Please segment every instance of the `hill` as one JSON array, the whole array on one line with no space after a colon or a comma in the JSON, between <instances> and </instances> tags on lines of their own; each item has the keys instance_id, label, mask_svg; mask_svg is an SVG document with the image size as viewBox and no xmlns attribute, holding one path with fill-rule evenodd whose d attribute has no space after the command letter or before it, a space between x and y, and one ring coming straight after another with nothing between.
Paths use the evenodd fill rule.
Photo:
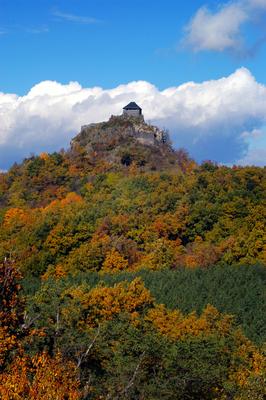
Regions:
<instances>
[{"instance_id":1,"label":"hill","mask_svg":"<svg viewBox=\"0 0 266 400\"><path fill-rule=\"evenodd\" d=\"M263 399L265 395L264 386L265 362L263 350L266 334L265 322L266 204L266 169L255 167L228 167L206 162L199 165L183 150L174 150L165 131L145 123L142 117L111 117L109 121L82 127L81 132L73 139L69 150L51 154L44 153L29 158L0 175L0 243L0 397L5 400L13 398L32 398L63 399L223 399Z\"/></svg>"},{"instance_id":2,"label":"hill","mask_svg":"<svg viewBox=\"0 0 266 400\"><path fill-rule=\"evenodd\" d=\"M143 118L124 115L120 116L113 116L106 122L84 126L79 134L72 140L71 145L72 151L80 147L85 148L88 158L96 160L102 160L113 165L121 164L128 166L134 163L138 166L149 168L156 170L165 168L175 164L176 160L175 153L170 144L167 132L146 123Z\"/></svg>"}]
</instances>

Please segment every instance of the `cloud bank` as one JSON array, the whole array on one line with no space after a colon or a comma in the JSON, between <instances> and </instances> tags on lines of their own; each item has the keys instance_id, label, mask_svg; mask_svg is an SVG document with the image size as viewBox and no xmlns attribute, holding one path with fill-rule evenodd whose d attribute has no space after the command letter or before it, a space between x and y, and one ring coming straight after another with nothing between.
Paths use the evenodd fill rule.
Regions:
<instances>
[{"instance_id":1,"label":"cloud bank","mask_svg":"<svg viewBox=\"0 0 266 400\"><path fill-rule=\"evenodd\" d=\"M245 43L242 29L245 24L256 25L259 16L265 15L266 9L266 0L235 0L226 3L215 11L210 11L210 9L204 6L199 9L185 28L185 33L184 44L195 52L206 51L216 51L221 52L227 50L231 51L240 55L251 55L257 47L265 40L265 35L257 40L249 49Z\"/></svg>"},{"instance_id":2,"label":"cloud bank","mask_svg":"<svg viewBox=\"0 0 266 400\"><path fill-rule=\"evenodd\" d=\"M0 93L0 169L5 169L15 162L34 153L59 150L68 147L69 141L79 130L81 125L108 119L113 114L120 114L124 106L131 101L136 101L143 109L146 120L168 129L175 147L185 147L198 160L210 159L224 163L245 163L263 165L266 151L266 136L263 130L266 122L266 86L258 83L247 69L241 68L228 77L201 83L189 82L177 87L171 87L161 91L153 85L144 81L133 82L106 90L99 87L85 88L75 81L65 85L52 81L44 81L34 86L26 95L21 97L14 94ZM260 132L259 136L253 132Z\"/></svg>"}]
</instances>

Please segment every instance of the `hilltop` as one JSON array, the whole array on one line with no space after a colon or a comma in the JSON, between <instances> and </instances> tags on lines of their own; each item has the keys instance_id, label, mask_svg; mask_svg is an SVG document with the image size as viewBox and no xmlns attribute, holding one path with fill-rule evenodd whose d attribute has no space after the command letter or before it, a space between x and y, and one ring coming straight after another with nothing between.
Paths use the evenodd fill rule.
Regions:
<instances>
[{"instance_id":1,"label":"hilltop","mask_svg":"<svg viewBox=\"0 0 266 400\"><path fill-rule=\"evenodd\" d=\"M129 166L133 164L139 167L144 167L147 169L160 170L177 164L177 157L175 152L171 145L167 132L145 122L142 116L135 117L129 115L113 116L107 121L99 123L93 123L82 127L80 132L71 142L71 151L74 152L80 148L85 149L88 159L96 161L101 159L106 163L118 166L120 165Z\"/></svg>"},{"instance_id":2,"label":"hilltop","mask_svg":"<svg viewBox=\"0 0 266 400\"><path fill-rule=\"evenodd\" d=\"M32 206L43 205L69 191L80 192L85 183L93 181L95 176L112 171L126 174L134 172L141 173L152 171L184 172L197 168L197 164L191 159L184 149L174 150L172 146L167 132L145 122L142 115L137 117L126 115L121 116L111 116L108 121L86 125L82 127L80 132L72 139L69 149L49 154L45 153L25 159L21 165L14 164L7 173L0 173L0 206L11 205L28 205Z\"/></svg>"}]
</instances>

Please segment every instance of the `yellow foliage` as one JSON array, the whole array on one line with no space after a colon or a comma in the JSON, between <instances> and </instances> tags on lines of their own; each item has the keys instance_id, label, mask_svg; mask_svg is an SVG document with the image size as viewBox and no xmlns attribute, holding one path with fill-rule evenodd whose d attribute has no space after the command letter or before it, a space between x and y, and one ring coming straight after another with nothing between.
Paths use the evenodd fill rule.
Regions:
<instances>
[{"instance_id":1,"label":"yellow foliage","mask_svg":"<svg viewBox=\"0 0 266 400\"><path fill-rule=\"evenodd\" d=\"M93 189L94 188L92 183L87 183L85 186L86 190L89 192L91 192Z\"/></svg>"},{"instance_id":2,"label":"yellow foliage","mask_svg":"<svg viewBox=\"0 0 266 400\"><path fill-rule=\"evenodd\" d=\"M102 322L111 320L119 314L125 312L130 314L133 318L137 318L144 309L153 305L154 301L148 289L146 289L141 279L137 278L130 282L122 282L110 287L99 286L92 289L89 293L85 293L82 297L82 304L85 309L87 314L87 318L86 322L91 326L96 326Z\"/></svg>"},{"instance_id":3,"label":"yellow foliage","mask_svg":"<svg viewBox=\"0 0 266 400\"><path fill-rule=\"evenodd\" d=\"M87 271L89 270L94 271L98 271L101 267L104 259L111 246L111 237L105 234L94 234L91 240L87 242L82 243L79 247L73 249L67 256L67 257L60 261L59 265L55 267L49 267L47 272L48 276L56 276L60 277L69 273L74 274L78 273L80 271ZM43 277L45 279L46 272Z\"/></svg>"},{"instance_id":4,"label":"yellow foliage","mask_svg":"<svg viewBox=\"0 0 266 400\"><path fill-rule=\"evenodd\" d=\"M46 245L49 249L51 253L51 254L56 255L60 250L61 249L66 248L70 248L74 245L75 241L75 237L70 233L65 231L65 227L62 223L58 223L50 232L46 240Z\"/></svg>"},{"instance_id":5,"label":"yellow foliage","mask_svg":"<svg viewBox=\"0 0 266 400\"><path fill-rule=\"evenodd\" d=\"M56 210L58 208L63 208L71 204L80 203L82 204L83 202L83 198L76 193L74 192L69 192L63 199L59 200L60 199L54 200L41 210L45 211L43 212L48 212L52 210Z\"/></svg>"},{"instance_id":6,"label":"yellow foliage","mask_svg":"<svg viewBox=\"0 0 266 400\"><path fill-rule=\"evenodd\" d=\"M236 357L240 357L242 361L241 366L237 369L231 368L230 375L231 380L235 381L240 386L244 387L249 384L249 378L264 377L266 380L266 359L265 355L261 352L259 352L257 348L248 340L246 338L242 338L242 340L239 344L238 350L235 355Z\"/></svg>"},{"instance_id":7,"label":"yellow foliage","mask_svg":"<svg viewBox=\"0 0 266 400\"><path fill-rule=\"evenodd\" d=\"M230 351L232 363L229 369L229 377L231 381L236 383L240 386L244 386L248 384L251 377L262 376L266 374L266 360L264 355L256 349L256 348L240 331L235 329L232 324L233 318L232 316L220 313L215 307L209 305L204 309L202 314L198 318L194 312L185 317L179 310L169 310L163 305L159 305L149 310L145 318L149 322L155 326L161 334L166 336L173 340L184 340L189 336L199 336L203 335L206 337L210 335L217 334L221 337L231 336L235 344L235 350L229 349L224 351ZM241 360L239 368L239 362L235 364L234 360Z\"/></svg>"},{"instance_id":8,"label":"yellow foliage","mask_svg":"<svg viewBox=\"0 0 266 400\"><path fill-rule=\"evenodd\" d=\"M54 279L58 280L66 276L67 274L67 273L63 265L62 264L58 264L55 266L49 266L47 270L41 277L42 280L47 280L51 277L56 278Z\"/></svg>"},{"instance_id":9,"label":"yellow foliage","mask_svg":"<svg viewBox=\"0 0 266 400\"><path fill-rule=\"evenodd\" d=\"M1 400L44 400L77 400L81 398L79 390L79 381L76 376L76 370L75 365L71 362L63 361L59 353L53 359L45 353L41 353L31 359L29 357L21 356L17 357L11 365L8 371L0 375L0 396Z\"/></svg>"},{"instance_id":10,"label":"yellow foliage","mask_svg":"<svg viewBox=\"0 0 266 400\"><path fill-rule=\"evenodd\" d=\"M14 223L24 225L29 221L29 213L26 211L20 208L10 208L10 209L6 211L4 218L4 227L10 228L9 227Z\"/></svg>"},{"instance_id":11,"label":"yellow foliage","mask_svg":"<svg viewBox=\"0 0 266 400\"><path fill-rule=\"evenodd\" d=\"M83 198L74 192L69 192L64 199L62 199L60 203L62 207L63 207L69 204L74 203L79 203L83 202Z\"/></svg>"},{"instance_id":12,"label":"yellow foliage","mask_svg":"<svg viewBox=\"0 0 266 400\"><path fill-rule=\"evenodd\" d=\"M103 263L102 270L103 273L108 272L115 273L121 271L126 270L128 266L128 262L116 249L112 249L109 253L107 253L106 257Z\"/></svg>"},{"instance_id":13,"label":"yellow foliage","mask_svg":"<svg viewBox=\"0 0 266 400\"><path fill-rule=\"evenodd\" d=\"M231 328L232 320L232 316L219 313L217 309L210 305L207 306L200 317L197 317L194 312L185 317L179 310L169 310L163 305L158 305L153 309L149 310L145 319L150 322L163 334L174 340L181 340L190 335L195 336L203 334L209 335L209 334L218 332L222 335L227 335Z\"/></svg>"},{"instance_id":14,"label":"yellow foliage","mask_svg":"<svg viewBox=\"0 0 266 400\"><path fill-rule=\"evenodd\" d=\"M178 258L183 251L183 247L179 239L173 240L169 240L165 238L161 238L149 245L147 248L148 253L143 256L138 264L136 268L139 269L146 268L154 270L158 270L166 268L170 268L176 265L176 262Z\"/></svg>"}]
</instances>

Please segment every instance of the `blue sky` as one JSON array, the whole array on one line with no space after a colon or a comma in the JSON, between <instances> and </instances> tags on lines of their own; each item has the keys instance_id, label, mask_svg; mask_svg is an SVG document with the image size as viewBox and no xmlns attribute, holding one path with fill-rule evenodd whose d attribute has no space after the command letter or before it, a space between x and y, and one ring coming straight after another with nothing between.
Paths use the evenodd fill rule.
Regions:
<instances>
[{"instance_id":1,"label":"blue sky","mask_svg":"<svg viewBox=\"0 0 266 400\"><path fill-rule=\"evenodd\" d=\"M0 0L0 28L3 33L1 39L0 87L1 91L24 94L36 83L49 79L66 83L72 80L77 80L84 86L102 86L108 88L134 80L146 80L161 88L180 84L187 81L200 81L218 78L229 74L237 68L244 65L251 70L257 80L266 84L266 46L262 46L255 56L244 59L236 55L231 57L226 54L206 52L196 54L182 47L181 40L184 35L184 27L202 5L208 4L210 8L216 9L217 1L211 1L207 3L197 0L186 2L179 2L175 0L136 0L132 2L117 0L69 0L65 1L23 0ZM72 21L66 17L77 16L80 20ZM257 36L256 29L250 29L252 36ZM266 34L266 30L261 34L262 38Z\"/></svg>"},{"instance_id":2,"label":"blue sky","mask_svg":"<svg viewBox=\"0 0 266 400\"><path fill-rule=\"evenodd\" d=\"M125 101L133 96L146 105L146 114L149 119L173 130L173 141L176 146L184 145L197 160L207 158L226 163L245 162L261 165L266 154L265 125L263 104L266 81L266 0L237 0L229 2L205 1L197 0L185 2L173 0L136 0L132 2L117 0L0 0L0 93L0 121L2 125L0 132L0 169L7 168L12 162L17 161L31 153L43 150L56 150L56 146L67 147L70 137L76 133L79 122L92 122L95 114L92 110L96 102L115 112L120 110L120 100L113 101L113 95L109 90L124 84L123 94ZM179 86L191 81L200 84L194 90L202 96L214 96L216 108L228 103L225 109L232 120L232 125L225 114L223 121L212 113L210 118L206 118L211 100L205 102L206 110L200 110L205 122L199 117L198 124L188 124L183 117L176 117L182 112L187 114L190 109L190 101L184 108L179 96ZM60 90L61 102L58 107L62 110L68 101L66 96L74 91L68 85L71 80L80 84L78 103L82 102L88 106L77 118L77 103L72 103L71 110L75 110L74 123L65 119L63 111L61 119L49 125L49 118L54 121L54 116L47 111L44 118L43 111L38 112L31 96L27 97L32 88L40 107L49 110L49 100ZM261 98L255 110L251 113L248 106L243 107L238 103L241 119L237 120L236 113L230 113L236 106L227 99L218 97L221 92L241 103L242 94L249 96L249 86L252 99ZM175 104L168 107L164 91L172 87L177 88L174 96ZM94 99L94 103L85 98L85 93L96 86L103 89ZM152 112L163 92L164 113L155 116ZM144 85L129 90L127 85L135 81L147 82L149 89ZM49 88L43 89L47 81L57 82L61 90L48 84ZM61 129L53 143L44 140L43 135L50 140L56 133L55 129ZM196 109L202 106L200 98L191 113L192 119ZM216 82L217 92L213 93L212 82ZM21 116L28 113L28 117L21 124ZM236 92L231 86L232 82L236 87L241 86ZM195 95L189 89L188 93L193 100ZM95 119L106 118L105 112ZM153 105L149 107L148 100L151 96ZM261 156L256 160L256 148ZM184 105L188 96L187 91L184 95ZM46 97L39 101L44 90ZM219 128L227 132L219 135ZM209 128L216 132L210 135ZM159 92L154 94L154 86ZM9 96L15 93L16 99ZM24 107L21 111L21 99ZM30 112L34 108L34 115Z\"/></svg>"}]
</instances>

